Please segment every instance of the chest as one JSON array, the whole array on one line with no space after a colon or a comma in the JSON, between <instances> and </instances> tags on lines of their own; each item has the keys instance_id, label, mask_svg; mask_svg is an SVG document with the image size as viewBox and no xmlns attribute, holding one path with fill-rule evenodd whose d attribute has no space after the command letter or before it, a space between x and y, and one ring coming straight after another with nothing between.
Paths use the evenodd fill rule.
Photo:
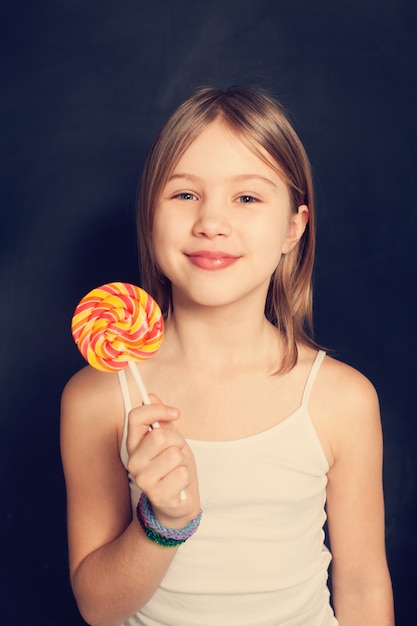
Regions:
<instances>
[{"instance_id":1,"label":"chest","mask_svg":"<svg viewBox=\"0 0 417 626\"><path fill-rule=\"evenodd\" d=\"M205 373L194 371L182 376L172 372L170 376L156 376L154 380L156 391L163 401L178 408L182 414L176 425L186 438L213 441L238 439L260 433L282 422L300 406L303 388L296 378L290 375L269 374L242 372L231 372L216 376L209 376Z\"/></svg>"}]
</instances>

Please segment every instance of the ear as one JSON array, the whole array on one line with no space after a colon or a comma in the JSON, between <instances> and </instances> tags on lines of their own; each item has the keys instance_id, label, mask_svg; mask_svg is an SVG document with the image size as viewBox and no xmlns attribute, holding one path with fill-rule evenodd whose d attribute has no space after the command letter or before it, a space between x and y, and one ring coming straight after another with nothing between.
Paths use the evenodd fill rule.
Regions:
<instances>
[{"instance_id":1,"label":"ear","mask_svg":"<svg viewBox=\"0 0 417 626\"><path fill-rule=\"evenodd\" d=\"M282 254L285 254L291 251L296 245L302 236L308 223L309 217L309 210L307 205L299 205L297 212L292 214L290 220L289 228L283 244Z\"/></svg>"}]
</instances>

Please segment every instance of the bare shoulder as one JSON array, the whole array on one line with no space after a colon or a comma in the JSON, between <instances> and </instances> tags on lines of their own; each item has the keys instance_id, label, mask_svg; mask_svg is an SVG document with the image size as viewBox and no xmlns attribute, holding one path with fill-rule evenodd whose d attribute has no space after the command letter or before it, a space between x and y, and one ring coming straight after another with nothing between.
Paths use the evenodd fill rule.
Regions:
<instances>
[{"instance_id":1,"label":"bare shoulder","mask_svg":"<svg viewBox=\"0 0 417 626\"><path fill-rule=\"evenodd\" d=\"M356 369L338 360L326 355L323 361L317 380L317 386L322 397L327 397L330 402L337 402L339 405L341 401L348 408L352 408L369 403L373 406L377 399L377 395L374 387L370 380L363 374ZM326 387L326 393L324 393L324 387Z\"/></svg>"},{"instance_id":2,"label":"bare shoulder","mask_svg":"<svg viewBox=\"0 0 417 626\"><path fill-rule=\"evenodd\" d=\"M72 376L69 380L64 389L64 396L68 394L72 394L85 391L87 389L93 394L97 392L101 395L106 388L113 387L113 388L118 385L117 374L113 373L101 372L91 366L87 365Z\"/></svg>"},{"instance_id":3,"label":"bare shoulder","mask_svg":"<svg viewBox=\"0 0 417 626\"><path fill-rule=\"evenodd\" d=\"M323 361L312 390L309 407L312 420L321 440L330 464L348 448L350 444L356 445L359 439L379 437L380 427L380 418L378 397L374 386L368 378L356 369L327 355Z\"/></svg>"},{"instance_id":4,"label":"bare shoulder","mask_svg":"<svg viewBox=\"0 0 417 626\"><path fill-rule=\"evenodd\" d=\"M63 391L61 403L61 428L64 432L67 427L77 431L85 436L90 431L97 433L107 430L115 434L120 430L123 418L123 402L119 386L117 374L100 372L91 367L87 366L75 374L68 382Z\"/></svg>"}]
</instances>

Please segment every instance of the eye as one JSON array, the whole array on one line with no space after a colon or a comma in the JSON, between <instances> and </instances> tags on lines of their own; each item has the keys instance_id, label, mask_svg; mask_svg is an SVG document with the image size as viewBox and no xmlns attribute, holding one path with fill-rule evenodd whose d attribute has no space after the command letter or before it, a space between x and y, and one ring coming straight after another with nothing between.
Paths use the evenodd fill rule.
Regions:
<instances>
[{"instance_id":1,"label":"eye","mask_svg":"<svg viewBox=\"0 0 417 626\"><path fill-rule=\"evenodd\" d=\"M258 199L251 195L245 194L243 195L242 195L237 198L237 202L244 203L253 203L258 202Z\"/></svg>"},{"instance_id":2,"label":"eye","mask_svg":"<svg viewBox=\"0 0 417 626\"><path fill-rule=\"evenodd\" d=\"M188 192L181 192L183 193L175 194L173 197L180 200L190 201L193 200L197 200L197 198L195 195L195 194Z\"/></svg>"}]
</instances>

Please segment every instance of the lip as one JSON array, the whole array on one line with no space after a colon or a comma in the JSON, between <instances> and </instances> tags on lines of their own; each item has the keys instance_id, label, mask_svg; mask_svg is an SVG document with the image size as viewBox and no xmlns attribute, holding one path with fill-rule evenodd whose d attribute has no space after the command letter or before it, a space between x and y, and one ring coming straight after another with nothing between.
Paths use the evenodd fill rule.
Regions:
<instances>
[{"instance_id":1,"label":"lip","mask_svg":"<svg viewBox=\"0 0 417 626\"><path fill-rule=\"evenodd\" d=\"M236 262L241 257L220 251L206 250L201 250L184 253L193 265L201 269L213 271L223 269L229 267Z\"/></svg>"}]
</instances>

